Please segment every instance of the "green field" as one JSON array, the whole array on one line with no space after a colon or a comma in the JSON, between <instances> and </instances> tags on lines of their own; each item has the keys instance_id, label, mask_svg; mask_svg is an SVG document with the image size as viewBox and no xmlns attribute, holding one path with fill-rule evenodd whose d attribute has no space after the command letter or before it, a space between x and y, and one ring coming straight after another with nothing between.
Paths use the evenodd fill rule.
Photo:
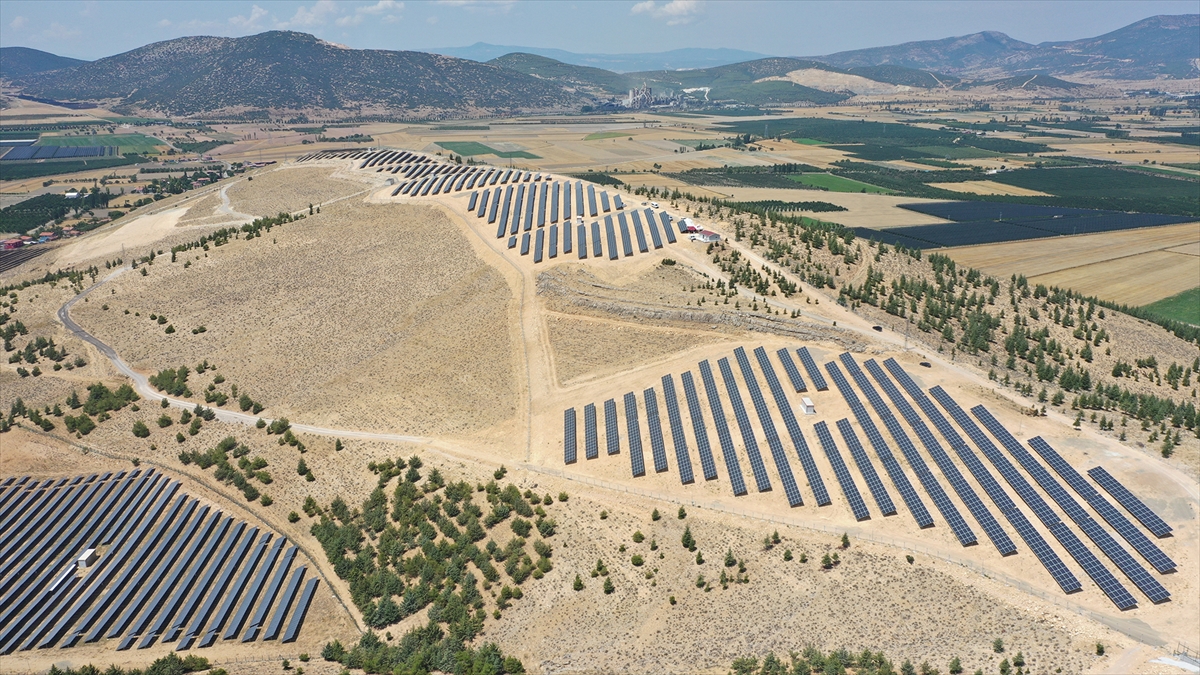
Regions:
<instances>
[{"instance_id":1,"label":"green field","mask_svg":"<svg viewBox=\"0 0 1200 675\"><path fill-rule=\"evenodd\" d=\"M790 138L793 142L804 145L827 145L826 142L809 138Z\"/></svg>"},{"instance_id":2,"label":"green field","mask_svg":"<svg viewBox=\"0 0 1200 675\"><path fill-rule=\"evenodd\" d=\"M1002 154L988 150L967 146L942 146L915 146L911 148L937 158L950 159L970 159L1000 156Z\"/></svg>"},{"instance_id":3,"label":"green field","mask_svg":"<svg viewBox=\"0 0 1200 675\"><path fill-rule=\"evenodd\" d=\"M65 174L83 171L124 166L144 161L144 158L105 157L79 160L36 162L0 162L0 180L14 180Z\"/></svg>"},{"instance_id":4,"label":"green field","mask_svg":"<svg viewBox=\"0 0 1200 675\"><path fill-rule=\"evenodd\" d=\"M1175 167L1192 170L1200 170L1200 163L1179 163L1175 164L1170 164L1166 165Z\"/></svg>"},{"instance_id":5,"label":"green field","mask_svg":"<svg viewBox=\"0 0 1200 675\"><path fill-rule=\"evenodd\" d=\"M587 141L608 139L622 137L629 137L630 134L626 132L616 131L608 131L606 132L597 132L586 135L583 140Z\"/></svg>"},{"instance_id":6,"label":"green field","mask_svg":"<svg viewBox=\"0 0 1200 675\"><path fill-rule=\"evenodd\" d=\"M508 152L498 151L481 143L473 141L440 141L435 143L453 153L466 157L481 155L492 155L506 159L514 158L533 159L541 159L536 155L523 151L514 151Z\"/></svg>"},{"instance_id":7,"label":"green field","mask_svg":"<svg viewBox=\"0 0 1200 675\"><path fill-rule=\"evenodd\" d=\"M824 189L835 192L861 192L885 194L893 194L895 191L827 173L816 173L787 176L792 180L808 186Z\"/></svg>"},{"instance_id":8,"label":"green field","mask_svg":"<svg viewBox=\"0 0 1200 675\"><path fill-rule=\"evenodd\" d=\"M44 146L60 146L73 147L96 146L118 146L121 154L131 153L142 154L156 152L156 148L167 144L157 139L137 133L133 134L112 134L73 136L42 136L37 144Z\"/></svg>"},{"instance_id":9,"label":"green field","mask_svg":"<svg viewBox=\"0 0 1200 675\"><path fill-rule=\"evenodd\" d=\"M719 147L727 145L728 141L721 139L671 139L671 142L691 148L695 149L702 145L709 147Z\"/></svg>"},{"instance_id":10,"label":"green field","mask_svg":"<svg viewBox=\"0 0 1200 675\"><path fill-rule=\"evenodd\" d=\"M1200 286L1168 298L1163 299L1142 308L1160 316L1200 326Z\"/></svg>"}]
</instances>

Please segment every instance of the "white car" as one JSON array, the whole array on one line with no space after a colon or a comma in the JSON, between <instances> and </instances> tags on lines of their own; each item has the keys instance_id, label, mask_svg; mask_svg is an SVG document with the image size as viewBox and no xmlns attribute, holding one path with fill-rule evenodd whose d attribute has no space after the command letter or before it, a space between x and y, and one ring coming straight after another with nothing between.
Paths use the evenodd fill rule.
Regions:
<instances>
[{"instance_id":1,"label":"white car","mask_svg":"<svg viewBox=\"0 0 1200 675\"><path fill-rule=\"evenodd\" d=\"M659 204L656 202L651 202L650 205L653 208L659 208Z\"/></svg>"}]
</instances>

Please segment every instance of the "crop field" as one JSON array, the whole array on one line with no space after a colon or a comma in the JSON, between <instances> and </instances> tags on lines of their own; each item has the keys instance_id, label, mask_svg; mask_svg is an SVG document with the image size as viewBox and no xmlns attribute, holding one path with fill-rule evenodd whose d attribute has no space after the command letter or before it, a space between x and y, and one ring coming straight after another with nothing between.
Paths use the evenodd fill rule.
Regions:
<instances>
[{"instance_id":1,"label":"crop field","mask_svg":"<svg viewBox=\"0 0 1200 675\"><path fill-rule=\"evenodd\" d=\"M791 138L790 141L803 145L826 145L827 143L823 141L818 140L809 138Z\"/></svg>"},{"instance_id":2,"label":"crop field","mask_svg":"<svg viewBox=\"0 0 1200 675\"><path fill-rule=\"evenodd\" d=\"M966 146L940 145L935 146L917 146L910 148L924 153L928 156L946 159L973 159L1002 156L1002 153L995 152L979 148Z\"/></svg>"},{"instance_id":3,"label":"crop field","mask_svg":"<svg viewBox=\"0 0 1200 675\"><path fill-rule=\"evenodd\" d=\"M587 141L608 139L622 137L627 137L631 134L619 131L608 131L604 132L597 132L586 135L583 140Z\"/></svg>"},{"instance_id":4,"label":"crop field","mask_svg":"<svg viewBox=\"0 0 1200 675\"><path fill-rule=\"evenodd\" d=\"M506 159L512 158L537 159L541 157L525 151L499 151L476 141L440 141L436 144L446 149L466 157L484 155L492 155Z\"/></svg>"},{"instance_id":5,"label":"crop field","mask_svg":"<svg viewBox=\"0 0 1200 675\"><path fill-rule=\"evenodd\" d=\"M113 145L119 147L121 153L145 154L155 152L157 148L165 146L167 144L158 139L141 134L114 134L78 136L53 136L43 135L38 142L39 145L50 145L76 147L82 146Z\"/></svg>"},{"instance_id":6,"label":"crop field","mask_svg":"<svg viewBox=\"0 0 1200 675\"><path fill-rule=\"evenodd\" d=\"M862 192L882 194L892 194L894 191L865 183L829 174L802 174L788 177L789 179L802 184L835 192Z\"/></svg>"},{"instance_id":7,"label":"crop field","mask_svg":"<svg viewBox=\"0 0 1200 675\"><path fill-rule=\"evenodd\" d=\"M118 157L106 157L86 160L70 160L62 161L21 163L11 162L0 163L0 180L6 181L76 173L86 171L124 166L139 163L141 159Z\"/></svg>"},{"instance_id":8,"label":"crop field","mask_svg":"<svg viewBox=\"0 0 1200 675\"><path fill-rule=\"evenodd\" d=\"M952 191L988 195L1029 196L1050 196L1045 193L1014 186L1004 184L989 180L980 180L978 181L968 181L944 183L929 183L929 186ZM950 162L942 162L938 160L912 160L920 163L933 162L951 165L940 168L965 168L961 165L956 165Z\"/></svg>"},{"instance_id":9,"label":"crop field","mask_svg":"<svg viewBox=\"0 0 1200 675\"><path fill-rule=\"evenodd\" d=\"M1195 325L1200 325L1200 287L1196 287L1167 298L1157 301L1143 307L1156 314Z\"/></svg>"},{"instance_id":10,"label":"crop field","mask_svg":"<svg viewBox=\"0 0 1200 675\"><path fill-rule=\"evenodd\" d=\"M1102 197L1121 192L1134 192L1143 198L1166 201L1187 200L1194 202L1200 187L1200 182L1165 178L1124 170L1095 167L1048 169L1028 169L995 174L991 179L1003 183L1069 197Z\"/></svg>"}]
</instances>

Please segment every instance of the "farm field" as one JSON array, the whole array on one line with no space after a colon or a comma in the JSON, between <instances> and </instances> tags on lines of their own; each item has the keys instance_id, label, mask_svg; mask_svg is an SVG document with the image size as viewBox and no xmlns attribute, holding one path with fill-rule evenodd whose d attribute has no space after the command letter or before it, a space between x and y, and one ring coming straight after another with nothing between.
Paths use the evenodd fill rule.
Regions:
<instances>
[{"instance_id":1,"label":"farm field","mask_svg":"<svg viewBox=\"0 0 1200 675\"><path fill-rule=\"evenodd\" d=\"M42 135L37 144L45 146L49 145L74 147L87 146L117 146L121 153L143 154L156 152L160 148L164 148L168 144L158 139L138 133L129 134L106 134L75 136Z\"/></svg>"},{"instance_id":2,"label":"farm field","mask_svg":"<svg viewBox=\"0 0 1200 675\"><path fill-rule=\"evenodd\" d=\"M1195 325L1200 325L1200 285L1175 295L1144 306L1147 310L1163 316Z\"/></svg>"},{"instance_id":3,"label":"farm field","mask_svg":"<svg viewBox=\"0 0 1200 675\"><path fill-rule=\"evenodd\" d=\"M479 142L469 141L438 141L437 145L464 156L494 155L500 158L508 159L512 158L531 159L540 159L540 157L531 153L523 151L506 151L496 150Z\"/></svg>"},{"instance_id":4,"label":"farm field","mask_svg":"<svg viewBox=\"0 0 1200 675\"><path fill-rule=\"evenodd\" d=\"M893 194L892 190L829 174L803 174L795 176L789 176L790 179L802 184L835 192L851 192L885 194Z\"/></svg>"},{"instance_id":5,"label":"farm field","mask_svg":"<svg viewBox=\"0 0 1200 675\"><path fill-rule=\"evenodd\" d=\"M967 181L951 183L928 183L932 187L953 191L985 195L1034 196L1048 196L1048 193L1006 184L991 180L981 180L977 181Z\"/></svg>"},{"instance_id":6,"label":"farm field","mask_svg":"<svg viewBox=\"0 0 1200 675\"><path fill-rule=\"evenodd\" d=\"M1166 251L1154 251L1030 277L1030 282L1073 289L1086 295L1091 295L1130 305L1144 305L1194 288L1197 282L1197 261L1195 257Z\"/></svg>"}]
</instances>

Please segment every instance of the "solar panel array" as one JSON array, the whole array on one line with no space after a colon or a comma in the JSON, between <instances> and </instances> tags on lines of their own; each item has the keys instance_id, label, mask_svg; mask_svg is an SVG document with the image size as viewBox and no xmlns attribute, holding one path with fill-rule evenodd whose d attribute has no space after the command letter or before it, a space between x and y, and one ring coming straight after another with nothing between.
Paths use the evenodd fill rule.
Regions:
<instances>
[{"instance_id":1,"label":"solar panel array","mask_svg":"<svg viewBox=\"0 0 1200 675\"><path fill-rule=\"evenodd\" d=\"M687 371L681 375L681 380L684 387L690 417L692 421L694 434L705 480L713 480L717 478L717 472L708 437L706 425L704 423L703 413L691 372Z\"/></svg>"},{"instance_id":2,"label":"solar panel array","mask_svg":"<svg viewBox=\"0 0 1200 675\"><path fill-rule=\"evenodd\" d=\"M614 399L608 399L604 404L606 432L607 453L610 455L618 454L620 450L620 444L617 419L616 405Z\"/></svg>"},{"instance_id":3,"label":"solar panel array","mask_svg":"<svg viewBox=\"0 0 1200 675\"><path fill-rule=\"evenodd\" d=\"M743 347L738 346L734 352L745 383L776 466L777 472L783 485L790 507L802 505L803 501L769 410L747 356ZM765 359L765 351L760 347L756 352L757 357L761 351L761 356ZM769 360L766 365L770 367Z\"/></svg>"},{"instance_id":4,"label":"solar panel array","mask_svg":"<svg viewBox=\"0 0 1200 675\"><path fill-rule=\"evenodd\" d=\"M894 485L900 493L903 500L919 526L923 528L933 526L933 520L920 498L856 394L836 364L830 361L825 366L839 391L849 406L857 421L875 450Z\"/></svg>"},{"instance_id":5,"label":"solar panel array","mask_svg":"<svg viewBox=\"0 0 1200 675\"><path fill-rule=\"evenodd\" d=\"M786 348L782 348L777 351L777 355L796 392L807 392L807 387L799 371Z\"/></svg>"},{"instance_id":6,"label":"solar panel array","mask_svg":"<svg viewBox=\"0 0 1200 675\"><path fill-rule=\"evenodd\" d=\"M1029 445L1082 497L1092 506L1094 510L1157 570L1161 573L1168 573L1176 569L1176 564L1152 542L1105 498L1083 479L1081 475L1063 459L1059 453L1040 437L1035 437L1029 440Z\"/></svg>"},{"instance_id":7,"label":"solar panel array","mask_svg":"<svg viewBox=\"0 0 1200 675\"><path fill-rule=\"evenodd\" d=\"M843 493L850 505L856 520L862 520L869 519L870 515L858 489L838 450L825 422L821 421L814 424L814 430L842 488Z\"/></svg>"},{"instance_id":8,"label":"solar panel array","mask_svg":"<svg viewBox=\"0 0 1200 675\"><path fill-rule=\"evenodd\" d=\"M883 370L874 360L868 360L864 364L868 371L879 384L894 406L906 420L937 465L956 493L988 536L1001 555L1009 555L1016 552L1016 547L971 486L966 481L941 445Z\"/></svg>"},{"instance_id":9,"label":"solar panel array","mask_svg":"<svg viewBox=\"0 0 1200 675\"><path fill-rule=\"evenodd\" d=\"M65 648L107 637L122 638L117 649L146 648L158 641L177 642L176 650L189 650L206 629L218 602L229 603L243 592L244 579L257 561L246 561L246 552L260 532L178 491L181 485L150 469L45 481L12 480L0 499L0 539L3 543L0 566L0 654L57 646ZM78 575L76 561L84 550L103 550L84 575ZM312 594L295 607L290 638L295 640ZM274 602L264 599L249 607L268 612ZM289 609L280 607L276 611L283 621ZM240 568L241 583L229 584Z\"/></svg>"},{"instance_id":10,"label":"solar panel array","mask_svg":"<svg viewBox=\"0 0 1200 675\"><path fill-rule=\"evenodd\" d=\"M797 354L813 382L814 386L817 391L827 391L828 385L817 366L814 360L806 347L797 348Z\"/></svg>"},{"instance_id":11,"label":"solar panel array","mask_svg":"<svg viewBox=\"0 0 1200 675\"><path fill-rule=\"evenodd\" d=\"M1099 485L1111 495L1145 527L1157 537L1166 537L1172 532L1172 528L1121 483L1114 478L1102 467L1097 466L1088 471L1088 475Z\"/></svg>"},{"instance_id":12,"label":"solar panel array","mask_svg":"<svg viewBox=\"0 0 1200 675\"><path fill-rule=\"evenodd\" d=\"M668 419L677 461L680 471L681 482L686 485L694 482L694 477L692 463L689 454L673 378L669 373L663 376L661 380L668 414Z\"/></svg>"},{"instance_id":13,"label":"solar panel array","mask_svg":"<svg viewBox=\"0 0 1200 675\"><path fill-rule=\"evenodd\" d=\"M0 161L56 159L95 157L112 157L120 155L118 146L47 146L29 145L13 147L6 153L0 157Z\"/></svg>"},{"instance_id":14,"label":"solar panel array","mask_svg":"<svg viewBox=\"0 0 1200 675\"><path fill-rule=\"evenodd\" d=\"M651 445L654 464L656 473L666 472L668 468L664 439L658 409L656 391L652 387L644 390L643 395L647 413L647 424Z\"/></svg>"},{"instance_id":15,"label":"solar panel array","mask_svg":"<svg viewBox=\"0 0 1200 675\"><path fill-rule=\"evenodd\" d=\"M745 450L749 458L758 492L766 492L772 489L747 413L727 358L720 358L718 362L718 367L721 373L734 413L735 419L743 440Z\"/></svg>"},{"instance_id":16,"label":"solar panel array","mask_svg":"<svg viewBox=\"0 0 1200 675\"><path fill-rule=\"evenodd\" d=\"M577 462L577 444L576 421L576 412L574 408L570 408L564 412L564 453L565 463L570 464Z\"/></svg>"},{"instance_id":17,"label":"solar panel array","mask_svg":"<svg viewBox=\"0 0 1200 675\"><path fill-rule=\"evenodd\" d=\"M887 491L848 420L844 418L837 420L836 424L868 486L877 505L883 515L892 515L896 513L896 508Z\"/></svg>"},{"instance_id":18,"label":"solar panel array","mask_svg":"<svg viewBox=\"0 0 1200 675\"><path fill-rule=\"evenodd\" d=\"M830 505L830 499L818 469L812 457L799 425L778 378L763 348L755 348L755 354L763 371L785 425L809 482L809 487L813 492L818 506ZM786 350L780 350L781 360L788 355Z\"/></svg>"},{"instance_id":19,"label":"solar panel array","mask_svg":"<svg viewBox=\"0 0 1200 675\"><path fill-rule=\"evenodd\" d=\"M899 447L927 493L962 545L967 546L977 542L977 538L935 478L909 438L888 407L848 353L844 353L839 357L842 363L865 396Z\"/></svg>"},{"instance_id":20,"label":"solar panel array","mask_svg":"<svg viewBox=\"0 0 1200 675\"><path fill-rule=\"evenodd\" d=\"M704 360L699 363L700 374L706 391L726 466L735 495L739 496L747 494L747 489L744 481L744 477L735 451L718 390L708 360Z\"/></svg>"}]
</instances>

